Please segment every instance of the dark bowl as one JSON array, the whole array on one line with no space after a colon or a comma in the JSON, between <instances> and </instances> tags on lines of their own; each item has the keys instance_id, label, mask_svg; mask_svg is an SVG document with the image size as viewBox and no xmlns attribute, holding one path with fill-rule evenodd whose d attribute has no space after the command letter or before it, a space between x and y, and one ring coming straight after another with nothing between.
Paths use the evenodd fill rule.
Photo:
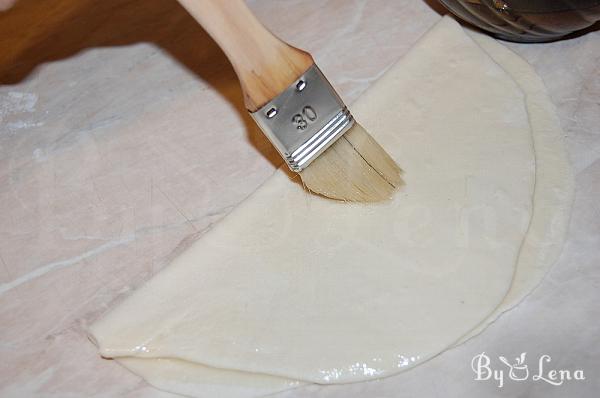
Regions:
<instances>
[{"instance_id":1,"label":"dark bowl","mask_svg":"<svg viewBox=\"0 0 600 398\"><path fill-rule=\"evenodd\" d=\"M587 28L600 20L600 0L440 0L451 12L466 21L502 39L520 42L541 42L557 40L576 31Z\"/></svg>"}]
</instances>

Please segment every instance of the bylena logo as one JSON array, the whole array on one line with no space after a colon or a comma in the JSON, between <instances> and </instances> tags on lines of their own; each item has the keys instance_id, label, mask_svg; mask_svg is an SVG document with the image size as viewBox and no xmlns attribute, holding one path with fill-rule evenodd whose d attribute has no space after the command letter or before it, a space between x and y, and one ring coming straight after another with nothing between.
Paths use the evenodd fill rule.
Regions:
<instances>
[{"instance_id":1,"label":"bylena logo","mask_svg":"<svg viewBox=\"0 0 600 398\"><path fill-rule=\"evenodd\" d=\"M489 356L484 352L474 356L471 362L471 367L475 375L474 380L479 381L493 380L497 382L500 389L505 385L505 378L514 381L521 382L529 379L535 382L544 382L555 386L559 386L568 381L573 381L586 380L582 369L575 370L555 369L550 365L552 358L546 354L540 356L537 361L537 369L533 368L530 369L526 362L526 352L521 353L512 363L503 356L498 356L498 363L493 365ZM500 365L497 369L494 365Z\"/></svg>"}]
</instances>

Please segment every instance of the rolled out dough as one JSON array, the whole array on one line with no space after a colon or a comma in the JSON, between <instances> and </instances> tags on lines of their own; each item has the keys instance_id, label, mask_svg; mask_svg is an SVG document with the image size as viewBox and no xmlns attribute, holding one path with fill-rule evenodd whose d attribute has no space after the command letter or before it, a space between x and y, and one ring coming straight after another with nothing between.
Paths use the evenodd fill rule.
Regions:
<instances>
[{"instance_id":1,"label":"rolled out dough","mask_svg":"<svg viewBox=\"0 0 600 398\"><path fill-rule=\"evenodd\" d=\"M531 65L517 55L488 36L480 33L468 32L474 41L485 51L513 78L526 94L526 104L533 136L536 167L533 211L530 225L521 249L511 288L502 302L490 316L477 327L462 338L459 344L479 333L505 311L509 310L525 298L539 283L560 255L566 235L574 193L574 180L563 141L563 132L554 106L548 96L544 84Z\"/></svg>"},{"instance_id":2,"label":"rolled out dough","mask_svg":"<svg viewBox=\"0 0 600 398\"><path fill-rule=\"evenodd\" d=\"M514 299L501 302L508 289L530 217L534 170L531 137L523 94L510 76L521 60L493 42L476 45L453 20L445 18L355 104L352 112L404 167L407 186L391 204L366 206L342 204L307 195L280 170L242 205L144 287L90 329L104 356L114 357L159 388L194 396L211 396L217 391L235 396L260 395L299 385L285 377L322 383L339 383L385 376L417 364L444 350L478 325L501 304L514 303L539 281L545 266L557 256L568 213L569 185L531 220L540 228L529 256L520 256L517 277L523 280ZM557 124L540 82L531 87L518 80L525 92L536 148L547 148L546 161L538 165L536 176L547 175L544 193L551 194L569 176L553 169L552 156L564 160ZM539 234L551 218L557 227L552 236ZM536 206L546 198L537 182L535 198ZM535 78L534 72L520 66Z\"/></svg>"},{"instance_id":3,"label":"rolled out dough","mask_svg":"<svg viewBox=\"0 0 600 398\"><path fill-rule=\"evenodd\" d=\"M176 359L161 358L155 359L128 357L124 357L117 359L120 363L135 373L139 374L151 384L160 389L192 397L221 398L238 398L259 397L294 388L305 384L298 381L278 377L247 372L219 369Z\"/></svg>"}]
</instances>

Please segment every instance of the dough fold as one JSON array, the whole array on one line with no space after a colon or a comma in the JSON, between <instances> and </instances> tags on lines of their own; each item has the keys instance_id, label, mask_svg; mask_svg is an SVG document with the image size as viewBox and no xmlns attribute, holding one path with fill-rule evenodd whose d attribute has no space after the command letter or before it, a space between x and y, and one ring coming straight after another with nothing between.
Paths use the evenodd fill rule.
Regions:
<instances>
[{"instance_id":1,"label":"dough fold","mask_svg":"<svg viewBox=\"0 0 600 398\"><path fill-rule=\"evenodd\" d=\"M352 106L355 116L404 168L406 185L390 203L371 205L345 204L309 195L280 169L254 194L138 291L92 326L91 333L103 356L115 358L159 388L194 396L253 396L298 386L300 382L343 383L388 376L427 360L492 321L498 313L519 301L538 281L559 253L568 214L571 184L556 190L570 176L555 172L554 159L566 163L555 118L540 81L533 84L512 79L511 74L529 65L496 43L468 36L456 22L446 16ZM535 170L534 148L544 148L543 161ZM549 236L545 232L549 222L556 227Z\"/></svg>"},{"instance_id":2,"label":"dough fold","mask_svg":"<svg viewBox=\"0 0 600 398\"><path fill-rule=\"evenodd\" d=\"M511 288L502 302L487 319L461 339L459 344L478 334L503 313L511 309L524 299L537 286L560 255L566 236L574 194L575 182L567 156L563 139L563 134L555 107L550 100L543 82L531 65L517 55L488 36L480 33L468 32L475 42L495 60L516 82L526 94L526 103L533 139L536 165L533 212L529 228L520 251L516 269Z\"/></svg>"}]
</instances>

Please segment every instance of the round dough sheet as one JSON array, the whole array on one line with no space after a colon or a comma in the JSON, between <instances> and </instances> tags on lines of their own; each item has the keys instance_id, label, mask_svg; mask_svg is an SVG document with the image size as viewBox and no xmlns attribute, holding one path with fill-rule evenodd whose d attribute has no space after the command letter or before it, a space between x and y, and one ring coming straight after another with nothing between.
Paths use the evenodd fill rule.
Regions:
<instances>
[{"instance_id":1,"label":"round dough sheet","mask_svg":"<svg viewBox=\"0 0 600 398\"><path fill-rule=\"evenodd\" d=\"M90 329L104 357L173 358L217 368L260 373L319 383L351 382L390 375L423 361L444 350L482 322L502 301L509 288L531 214L534 183L534 160L530 128L523 93L513 79L450 19L445 18L429 32L352 107L357 118L404 168L406 185L390 203L374 205L345 204L308 195L281 169L232 213L177 258L173 263Z\"/></svg>"}]
</instances>

